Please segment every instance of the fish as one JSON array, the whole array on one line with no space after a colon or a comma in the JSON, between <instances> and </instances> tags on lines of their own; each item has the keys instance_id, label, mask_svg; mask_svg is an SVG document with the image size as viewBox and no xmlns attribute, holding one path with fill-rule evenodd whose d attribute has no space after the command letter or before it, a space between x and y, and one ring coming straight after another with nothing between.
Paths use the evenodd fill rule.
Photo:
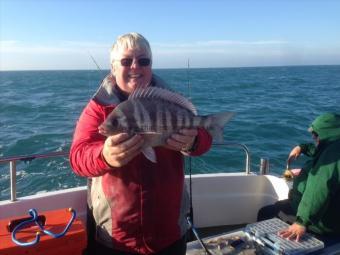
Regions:
<instances>
[{"instance_id":1,"label":"fish","mask_svg":"<svg viewBox=\"0 0 340 255\"><path fill-rule=\"evenodd\" d=\"M131 93L128 99L118 104L99 127L99 133L105 136L111 136L119 133L138 134L142 135L144 139L144 143L142 147L142 153L151 161L155 163L157 162L156 156L153 147L165 145L167 140L173 133L177 133L180 129L204 128L210 133L214 140L221 142L223 141L223 129L226 123L230 121L234 114L233 112L222 112L203 116L199 116L195 107L189 100L180 94L164 88L156 87L149 87L145 88L138 88Z\"/></svg>"}]
</instances>

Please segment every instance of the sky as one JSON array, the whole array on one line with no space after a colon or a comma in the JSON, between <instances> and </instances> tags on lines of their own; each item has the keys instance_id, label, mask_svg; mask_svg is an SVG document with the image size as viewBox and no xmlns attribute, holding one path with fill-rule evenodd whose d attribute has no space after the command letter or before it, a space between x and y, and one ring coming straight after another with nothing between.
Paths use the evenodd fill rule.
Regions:
<instances>
[{"instance_id":1,"label":"sky","mask_svg":"<svg viewBox=\"0 0 340 255\"><path fill-rule=\"evenodd\" d=\"M64 70L97 69L94 59L101 69L110 69L109 51L117 36L130 32L139 32L147 38L151 45L153 56L153 68L186 68L189 60L191 68L302 65L340 65L340 1L334 0L194 0L131 0L127 1L119 0L0 0L0 70Z\"/></svg>"}]
</instances>

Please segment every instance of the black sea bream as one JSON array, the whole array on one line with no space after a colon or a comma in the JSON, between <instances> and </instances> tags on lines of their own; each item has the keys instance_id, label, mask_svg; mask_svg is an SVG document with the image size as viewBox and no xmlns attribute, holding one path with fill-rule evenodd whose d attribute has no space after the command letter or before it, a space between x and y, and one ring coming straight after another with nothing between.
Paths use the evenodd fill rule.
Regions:
<instances>
[{"instance_id":1,"label":"black sea bream","mask_svg":"<svg viewBox=\"0 0 340 255\"><path fill-rule=\"evenodd\" d=\"M150 148L157 146L164 145L167 139L171 134L175 133L184 128L192 128L203 127L210 133L215 140L219 141L223 141L223 128L233 115L231 112L225 112L203 116L198 116L194 105L184 97L178 94L162 88L154 87L149 87L144 89L137 89L130 95L128 99L116 106L99 128L99 132L104 135L108 136L120 133L139 134L143 135L145 141L143 153L152 161L154 161L150 155Z\"/></svg>"}]
</instances>

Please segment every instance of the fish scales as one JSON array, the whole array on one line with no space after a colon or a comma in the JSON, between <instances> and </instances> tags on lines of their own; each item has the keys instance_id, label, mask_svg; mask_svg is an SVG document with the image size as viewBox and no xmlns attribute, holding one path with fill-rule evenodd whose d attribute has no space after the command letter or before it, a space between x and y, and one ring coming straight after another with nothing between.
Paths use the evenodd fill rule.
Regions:
<instances>
[{"instance_id":1,"label":"fish scales","mask_svg":"<svg viewBox=\"0 0 340 255\"><path fill-rule=\"evenodd\" d=\"M201 126L206 126L202 117L196 116L188 110L181 107L173 103L157 99L150 100L141 98L136 100L129 100L122 103L116 107L116 114L120 123L120 131L131 133L151 132L160 133L167 131L175 131L184 128L195 128ZM205 122L209 123L208 118Z\"/></svg>"},{"instance_id":2,"label":"fish scales","mask_svg":"<svg viewBox=\"0 0 340 255\"><path fill-rule=\"evenodd\" d=\"M156 124L159 128L159 130L164 130L164 127L166 123L165 122L165 113L162 111L156 111Z\"/></svg>"},{"instance_id":3,"label":"fish scales","mask_svg":"<svg viewBox=\"0 0 340 255\"><path fill-rule=\"evenodd\" d=\"M135 122L136 126L141 130L148 131L153 131L157 133L160 133L164 131L171 131L186 127L192 127L192 120L193 114L186 110L184 110L176 105L162 100L149 100L142 99L133 101L134 103L128 106L134 110L127 111L125 112L133 112L134 121L130 118L130 122ZM139 108L137 109L133 109L133 108Z\"/></svg>"},{"instance_id":4,"label":"fish scales","mask_svg":"<svg viewBox=\"0 0 340 255\"><path fill-rule=\"evenodd\" d=\"M122 106L116 107L122 109L121 113L127 117L125 118L128 122L128 129L122 131L130 133L136 133L144 131L147 131L151 129L149 126L146 126L146 123L150 123L150 118L149 113L143 104L136 100L132 101L128 102L130 103L124 103L120 105Z\"/></svg>"},{"instance_id":5,"label":"fish scales","mask_svg":"<svg viewBox=\"0 0 340 255\"><path fill-rule=\"evenodd\" d=\"M138 100L133 100L135 101L131 101L131 104L134 109L134 113L133 116L135 119L136 128L137 126L141 132L142 131L148 132L152 130L154 130L152 119L152 116L150 116L150 112L147 106L140 101Z\"/></svg>"},{"instance_id":6,"label":"fish scales","mask_svg":"<svg viewBox=\"0 0 340 255\"><path fill-rule=\"evenodd\" d=\"M119 117L119 122L121 122L121 127L124 131L131 132L158 132L176 130L180 128L187 127L192 127L193 120L191 120L193 115L188 111L184 111L179 107L161 100L156 100L152 102L149 100L131 100L131 102L122 104L120 107L117 107L117 114Z\"/></svg>"},{"instance_id":7,"label":"fish scales","mask_svg":"<svg viewBox=\"0 0 340 255\"><path fill-rule=\"evenodd\" d=\"M117 108L114 115L117 119L117 124L119 121L120 125L120 130L130 130L129 123L133 123L128 119L130 116L124 112L125 108Z\"/></svg>"}]
</instances>

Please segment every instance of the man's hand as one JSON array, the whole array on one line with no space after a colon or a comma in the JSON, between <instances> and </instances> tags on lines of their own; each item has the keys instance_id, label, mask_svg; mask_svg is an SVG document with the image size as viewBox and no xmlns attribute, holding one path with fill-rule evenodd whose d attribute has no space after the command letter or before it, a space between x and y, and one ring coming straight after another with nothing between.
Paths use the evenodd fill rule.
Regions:
<instances>
[{"instance_id":1,"label":"man's hand","mask_svg":"<svg viewBox=\"0 0 340 255\"><path fill-rule=\"evenodd\" d=\"M105 141L102 153L105 160L110 166L115 167L120 167L125 165L141 152L141 150L143 143L143 138L139 135L135 135L131 137L127 133L118 134L111 136L107 137Z\"/></svg>"},{"instance_id":2,"label":"man's hand","mask_svg":"<svg viewBox=\"0 0 340 255\"><path fill-rule=\"evenodd\" d=\"M289 166L291 162L294 158L295 161L301 154L301 147L299 146L295 146L290 153L287 160L287 165Z\"/></svg>"},{"instance_id":3,"label":"man's hand","mask_svg":"<svg viewBox=\"0 0 340 255\"><path fill-rule=\"evenodd\" d=\"M306 232L306 227L298 224L299 223L294 223L286 229L282 230L278 233L280 237L285 238L290 240L295 239L295 241L299 242L301 238Z\"/></svg>"},{"instance_id":4,"label":"man's hand","mask_svg":"<svg viewBox=\"0 0 340 255\"><path fill-rule=\"evenodd\" d=\"M194 145L195 139L198 133L197 129L183 129L179 131L179 133L172 134L170 138L168 138L167 143L165 147L177 151L181 151L183 154L188 155L188 153L187 153L192 147Z\"/></svg>"}]
</instances>

